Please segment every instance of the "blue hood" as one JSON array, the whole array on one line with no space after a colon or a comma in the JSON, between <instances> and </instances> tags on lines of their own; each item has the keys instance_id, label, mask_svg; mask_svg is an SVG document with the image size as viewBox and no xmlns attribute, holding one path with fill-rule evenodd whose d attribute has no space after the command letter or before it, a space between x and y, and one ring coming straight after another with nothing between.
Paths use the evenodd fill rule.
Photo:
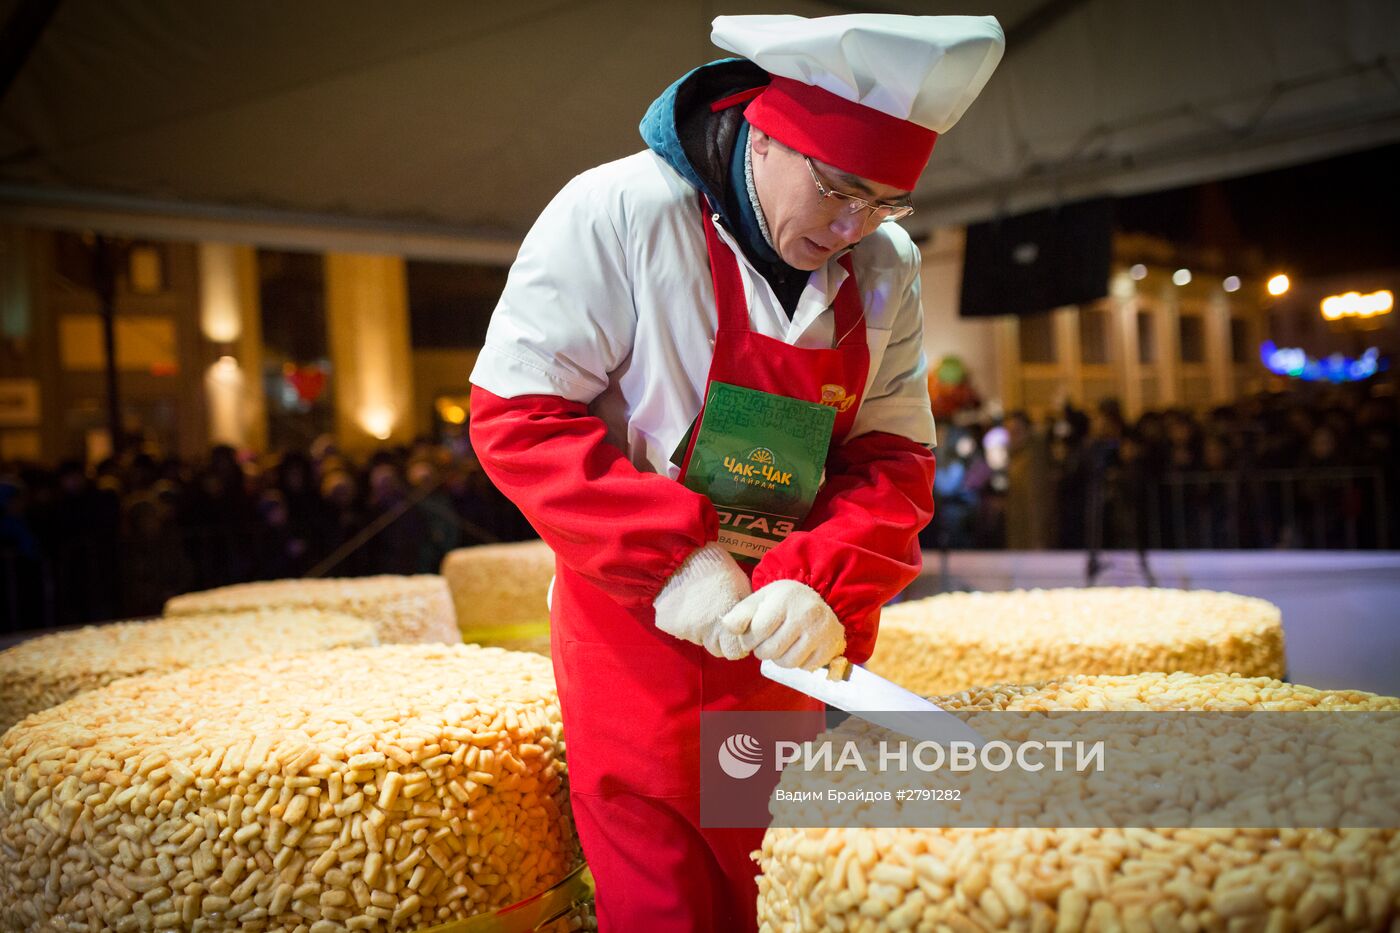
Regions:
<instances>
[{"instance_id":1,"label":"blue hood","mask_svg":"<svg viewBox=\"0 0 1400 933\"><path fill-rule=\"evenodd\" d=\"M729 58L700 66L675 81L650 105L639 127L644 142L695 188L703 193L718 211L726 227L735 234L751 258L767 266L775 264L786 269L764 239L747 190L742 153L746 151L749 127L739 106L714 113L709 104L740 91L767 84L769 75L747 59Z\"/></svg>"},{"instance_id":2,"label":"blue hood","mask_svg":"<svg viewBox=\"0 0 1400 933\"><path fill-rule=\"evenodd\" d=\"M715 179L708 180L701 175L681 139L680 122L694 111L696 104L706 104L727 95L724 88L735 88L751 87L766 82L767 75L744 59L730 58L699 66L672 83L648 108L639 127L644 142L692 185L704 193L715 203L722 202L722 192L716 189ZM743 85L743 73L757 79ZM713 94L704 94L703 89L714 88Z\"/></svg>"}]
</instances>

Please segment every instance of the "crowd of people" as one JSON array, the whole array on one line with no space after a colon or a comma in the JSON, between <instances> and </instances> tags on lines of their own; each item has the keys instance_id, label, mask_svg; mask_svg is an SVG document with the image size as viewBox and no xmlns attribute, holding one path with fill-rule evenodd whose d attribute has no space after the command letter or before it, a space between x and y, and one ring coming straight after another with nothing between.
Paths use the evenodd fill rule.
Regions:
<instances>
[{"instance_id":1,"label":"crowd of people","mask_svg":"<svg viewBox=\"0 0 1400 933\"><path fill-rule=\"evenodd\" d=\"M0 622L6 628L27 628L156 614L171 594L249 580L317 575L435 572L447 550L463 545L533 537L530 527L485 476L461 433L446 439L381 450L359 463L324 438L305 451L256 456L219 445L200 463L154 455L137 445L91 469L74 460L52 469L0 463ZM920 538L929 549L1395 547L1400 533L1386 499L1400 494L1400 417L1394 381L1383 377L1362 384L1300 387L1288 392L1252 396L1198 415L1183 409L1148 412L1130 422L1112 400L1083 411L1069 404L1041 423L1018 411L999 417L963 414L940 425L934 520Z\"/></svg>"},{"instance_id":2,"label":"crowd of people","mask_svg":"<svg viewBox=\"0 0 1400 933\"><path fill-rule=\"evenodd\" d=\"M1400 491L1400 403L1392 377L1351 384L1304 384L1285 392L1256 394L1198 415L1182 407L1149 411L1129 422L1117 402L1109 399L1085 411L1068 403L1039 424L1020 411L995 419L962 417L940 429L935 518L921 538L926 548L1084 549L1089 548L1320 548L1395 547L1400 529L1388 504Z\"/></svg>"},{"instance_id":3,"label":"crowd of people","mask_svg":"<svg viewBox=\"0 0 1400 933\"><path fill-rule=\"evenodd\" d=\"M74 460L50 470L12 465L0 469L0 621L24 628L157 614L170 595L237 582L316 575L436 572L446 552L461 545L532 537L528 524L486 479L462 437L380 450L361 463L343 454L326 438L310 449L256 457L217 445L202 463L156 456L134 445L90 470Z\"/></svg>"}]
</instances>

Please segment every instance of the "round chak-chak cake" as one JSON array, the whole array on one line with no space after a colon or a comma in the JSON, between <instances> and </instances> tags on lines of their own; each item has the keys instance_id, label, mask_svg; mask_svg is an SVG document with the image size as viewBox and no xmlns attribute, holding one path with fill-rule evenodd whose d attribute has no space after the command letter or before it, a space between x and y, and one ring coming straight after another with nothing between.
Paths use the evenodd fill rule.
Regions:
<instances>
[{"instance_id":1,"label":"round chak-chak cake","mask_svg":"<svg viewBox=\"0 0 1400 933\"><path fill-rule=\"evenodd\" d=\"M156 930L410 931L506 906L555 884L580 862L568 807L560 714L550 663L537 655L471 646L399 645L285 656L120 681L30 717L0 738L0 931L149 931Z\"/></svg>"},{"instance_id":2,"label":"round chak-chak cake","mask_svg":"<svg viewBox=\"0 0 1400 933\"><path fill-rule=\"evenodd\" d=\"M1079 674L1132 674L1152 672L1225 673L1281 678L1286 672L1280 609L1265 600L1221 592L1142 588L1088 588L979 593L950 593L894 605L883 610L876 650L866 667L922 695L942 694L993 683L1032 683Z\"/></svg>"},{"instance_id":3,"label":"round chak-chak cake","mask_svg":"<svg viewBox=\"0 0 1400 933\"><path fill-rule=\"evenodd\" d=\"M358 616L374 624L380 644L413 643L434 643L451 644L460 642L451 596L443 577L425 574L408 576L385 575L359 578L297 579L245 583L177 596L165 603L164 614L169 616L275 608L312 608Z\"/></svg>"},{"instance_id":4,"label":"round chak-chak cake","mask_svg":"<svg viewBox=\"0 0 1400 933\"><path fill-rule=\"evenodd\" d=\"M168 672L274 654L285 654L346 647L365 647L377 644L374 627L365 620L345 614L301 609L261 611L114 623L36 637L0 653L0 733L32 713L54 706L76 695L127 677Z\"/></svg>"},{"instance_id":5,"label":"round chak-chak cake","mask_svg":"<svg viewBox=\"0 0 1400 933\"><path fill-rule=\"evenodd\" d=\"M760 867L758 913L762 931L1061 931L1304 931L1395 930L1400 922L1400 829L1062 828L962 828L951 815L935 828L877 828L769 829L755 857ZM1400 699L1353 691L1322 691L1265 678L1178 674L1075 677L1041 685L988 687L932 699L943 708L981 714L997 711L1036 711L1024 720L1043 730L1047 710L1146 710L1145 719L1170 710L1299 710L1324 717L1349 711L1400 712ZM993 811L1022 807L1007 825L1054 802L1041 786L1042 797L1014 803L1003 798L981 802ZM944 815L960 813L988 777L985 771L970 779L963 801L948 804ZM811 778L784 772L783 784L798 790ZM1395 765L1394 748L1379 752L1387 768ZM911 776L898 773L893 780L908 787ZM1238 767L1237 762L1217 762L1221 772ZM1195 749L1208 759L1214 749Z\"/></svg>"},{"instance_id":6,"label":"round chak-chak cake","mask_svg":"<svg viewBox=\"0 0 1400 933\"><path fill-rule=\"evenodd\" d=\"M452 550L443 560L441 571L450 589L462 638L468 642L549 654L549 616L547 593L556 568L554 554L544 541L532 541L484 545Z\"/></svg>"}]
</instances>

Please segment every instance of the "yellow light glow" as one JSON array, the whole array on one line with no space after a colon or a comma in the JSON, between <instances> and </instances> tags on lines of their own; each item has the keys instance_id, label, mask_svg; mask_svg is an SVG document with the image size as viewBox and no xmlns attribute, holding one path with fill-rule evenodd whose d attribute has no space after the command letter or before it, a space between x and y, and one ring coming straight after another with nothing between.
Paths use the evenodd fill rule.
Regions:
<instances>
[{"instance_id":1,"label":"yellow light glow","mask_svg":"<svg viewBox=\"0 0 1400 933\"><path fill-rule=\"evenodd\" d=\"M375 406L362 409L359 416L359 422L366 432L380 440L387 440L391 435L396 419L395 411L385 406Z\"/></svg>"},{"instance_id":2,"label":"yellow light glow","mask_svg":"<svg viewBox=\"0 0 1400 933\"><path fill-rule=\"evenodd\" d=\"M468 415L468 402L466 396L455 396L447 395L438 397L435 401L435 408L440 418L451 424L460 425L466 422Z\"/></svg>"},{"instance_id":3,"label":"yellow light glow","mask_svg":"<svg viewBox=\"0 0 1400 933\"><path fill-rule=\"evenodd\" d=\"M1334 321L1347 317L1368 318L1388 313L1393 309L1393 293L1388 290L1382 290L1364 295L1354 291L1328 297L1321 302L1321 310L1325 320Z\"/></svg>"},{"instance_id":4,"label":"yellow light glow","mask_svg":"<svg viewBox=\"0 0 1400 933\"><path fill-rule=\"evenodd\" d=\"M133 291L142 294L155 294L164 290L164 273L161 252L152 245L138 245L132 247L128 256L128 273L130 285Z\"/></svg>"},{"instance_id":5,"label":"yellow light glow","mask_svg":"<svg viewBox=\"0 0 1400 933\"><path fill-rule=\"evenodd\" d=\"M242 378L242 371L236 359L228 354L220 357L209 369L210 378L226 382L236 381L241 382Z\"/></svg>"},{"instance_id":6,"label":"yellow light glow","mask_svg":"<svg viewBox=\"0 0 1400 933\"><path fill-rule=\"evenodd\" d=\"M1291 284L1287 275L1282 274L1278 274L1269 279L1267 286L1269 293L1274 296L1280 296L1286 293L1289 289Z\"/></svg>"},{"instance_id":7,"label":"yellow light glow","mask_svg":"<svg viewBox=\"0 0 1400 933\"><path fill-rule=\"evenodd\" d=\"M200 326L205 338L216 343L231 343L241 337L242 323L239 306L236 255L232 246L225 244L203 243L200 248Z\"/></svg>"},{"instance_id":8,"label":"yellow light glow","mask_svg":"<svg viewBox=\"0 0 1400 933\"><path fill-rule=\"evenodd\" d=\"M205 389L208 406L210 439L218 443L226 443L238 447L247 443L249 428L249 413L246 401L246 382L245 375L236 359L225 354L208 368L205 375Z\"/></svg>"}]
</instances>

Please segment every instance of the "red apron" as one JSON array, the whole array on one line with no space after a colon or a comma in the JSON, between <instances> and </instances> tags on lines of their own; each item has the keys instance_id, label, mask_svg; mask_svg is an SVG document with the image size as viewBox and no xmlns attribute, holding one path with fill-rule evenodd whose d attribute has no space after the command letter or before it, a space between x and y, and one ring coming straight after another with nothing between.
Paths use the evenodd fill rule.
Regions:
<instances>
[{"instance_id":1,"label":"red apron","mask_svg":"<svg viewBox=\"0 0 1400 933\"><path fill-rule=\"evenodd\" d=\"M651 610L632 614L559 562L553 596L552 649L567 742L572 809L583 848L597 883L596 902L600 932L756 930L756 867L749 854L761 845L762 829L704 829L699 826L700 714L702 710L822 710L822 704L761 677L755 657L730 662L657 630ZM718 326L708 379L836 406L833 446L841 442L852 426L870 367L862 307L849 255L840 260L848 274L834 302L836 347L806 350L751 331L736 255L719 237L708 214L703 221L718 310ZM622 521L646 521L639 515L617 517Z\"/></svg>"}]
</instances>

